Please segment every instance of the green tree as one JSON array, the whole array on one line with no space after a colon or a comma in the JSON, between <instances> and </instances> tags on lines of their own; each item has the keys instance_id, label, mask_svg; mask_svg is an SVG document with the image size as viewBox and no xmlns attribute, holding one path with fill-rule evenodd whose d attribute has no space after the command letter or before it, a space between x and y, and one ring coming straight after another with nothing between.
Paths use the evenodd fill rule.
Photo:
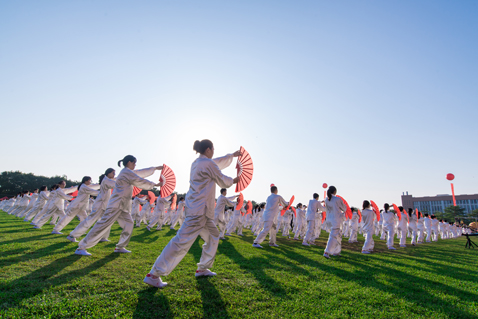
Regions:
<instances>
[{"instance_id":1,"label":"green tree","mask_svg":"<svg viewBox=\"0 0 478 319\"><path fill-rule=\"evenodd\" d=\"M446 208L444 214L444 218L451 222L453 222L458 219L462 219L462 218L466 217L465 209L459 206L450 206Z\"/></svg>"}]
</instances>

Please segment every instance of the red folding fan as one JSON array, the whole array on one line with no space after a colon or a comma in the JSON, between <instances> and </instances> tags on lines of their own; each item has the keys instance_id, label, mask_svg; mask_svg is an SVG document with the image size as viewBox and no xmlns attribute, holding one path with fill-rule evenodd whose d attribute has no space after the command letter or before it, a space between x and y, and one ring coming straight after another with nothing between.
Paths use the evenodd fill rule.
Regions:
<instances>
[{"instance_id":1,"label":"red folding fan","mask_svg":"<svg viewBox=\"0 0 478 319\"><path fill-rule=\"evenodd\" d=\"M171 205L172 206L170 206L173 211L176 209L177 205L177 194L173 194Z\"/></svg>"},{"instance_id":2,"label":"red folding fan","mask_svg":"<svg viewBox=\"0 0 478 319\"><path fill-rule=\"evenodd\" d=\"M73 197L77 197L78 194L78 190L77 190L73 192L69 194L69 195Z\"/></svg>"},{"instance_id":3,"label":"red folding fan","mask_svg":"<svg viewBox=\"0 0 478 319\"><path fill-rule=\"evenodd\" d=\"M252 206L252 201L249 201L246 205L246 211L247 211L246 215L248 214L252 214L252 208L253 204Z\"/></svg>"},{"instance_id":4,"label":"red folding fan","mask_svg":"<svg viewBox=\"0 0 478 319\"><path fill-rule=\"evenodd\" d=\"M149 201L151 205L155 202L156 198L155 194L151 191L148 191Z\"/></svg>"},{"instance_id":5,"label":"red folding fan","mask_svg":"<svg viewBox=\"0 0 478 319\"><path fill-rule=\"evenodd\" d=\"M236 166L237 172L237 177L239 177L239 181L236 185L236 189L235 192L241 192L246 189L251 182L253 175L253 162L251 157L249 153L241 146L240 150L241 154L238 159Z\"/></svg>"},{"instance_id":6,"label":"red folding fan","mask_svg":"<svg viewBox=\"0 0 478 319\"><path fill-rule=\"evenodd\" d=\"M345 214L348 219L351 219L353 214L349 205L346 200L342 197L338 195L335 195L340 198L341 198L346 206L347 209L346 210Z\"/></svg>"},{"instance_id":7,"label":"red folding fan","mask_svg":"<svg viewBox=\"0 0 478 319\"><path fill-rule=\"evenodd\" d=\"M281 216L283 216L286 211L290 208L294 201L295 197L294 195L293 195L290 200L288 206L283 208L281 211Z\"/></svg>"},{"instance_id":8,"label":"red folding fan","mask_svg":"<svg viewBox=\"0 0 478 319\"><path fill-rule=\"evenodd\" d=\"M176 184L176 178L174 173L171 168L164 164L163 167L160 178L160 182L164 183L163 184L163 185L160 189L160 196L163 198L167 197L172 194L175 188Z\"/></svg>"},{"instance_id":9,"label":"red folding fan","mask_svg":"<svg viewBox=\"0 0 478 319\"><path fill-rule=\"evenodd\" d=\"M362 220L362 215L360 210L358 208L359 222L359 224Z\"/></svg>"},{"instance_id":10,"label":"red folding fan","mask_svg":"<svg viewBox=\"0 0 478 319\"><path fill-rule=\"evenodd\" d=\"M400 221L402 217L401 214L401 213L397 205L396 204L392 204L393 207Z\"/></svg>"},{"instance_id":11,"label":"red folding fan","mask_svg":"<svg viewBox=\"0 0 478 319\"><path fill-rule=\"evenodd\" d=\"M370 200L372 201L370 201L373 209L376 215L377 221L380 221L380 210L374 201Z\"/></svg>"},{"instance_id":12,"label":"red folding fan","mask_svg":"<svg viewBox=\"0 0 478 319\"><path fill-rule=\"evenodd\" d=\"M133 186L133 191L132 196L134 197L141 193L142 189L139 188L135 186Z\"/></svg>"},{"instance_id":13,"label":"red folding fan","mask_svg":"<svg viewBox=\"0 0 478 319\"><path fill-rule=\"evenodd\" d=\"M326 217L326 211L323 211L322 214L322 223L325 221Z\"/></svg>"},{"instance_id":14,"label":"red folding fan","mask_svg":"<svg viewBox=\"0 0 478 319\"><path fill-rule=\"evenodd\" d=\"M236 210L240 210L242 207L244 203L244 200L243 195L244 194L240 193L237 199L237 201Z\"/></svg>"}]
</instances>

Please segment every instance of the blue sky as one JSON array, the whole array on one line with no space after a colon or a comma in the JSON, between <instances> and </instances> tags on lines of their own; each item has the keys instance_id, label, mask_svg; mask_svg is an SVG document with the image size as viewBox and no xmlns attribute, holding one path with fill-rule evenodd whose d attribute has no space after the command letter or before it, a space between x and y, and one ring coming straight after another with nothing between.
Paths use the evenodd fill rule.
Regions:
<instances>
[{"instance_id":1,"label":"blue sky","mask_svg":"<svg viewBox=\"0 0 478 319\"><path fill-rule=\"evenodd\" d=\"M353 205L360 205L363 199L400 204L400 193L407 191L416 196L451 193L445 174L454 172L456 194L477 193L478 79L478 1L133 1L2 1L0 5L0 101L4 142L0 170L18 170L44 175L63 174L78 180L84 175L97 176L128 153L138 157L138 168L168 163L177 175L179 192L187 191L190 165L196 156L192 150L193 140L207 138L214 141L217 155L233 152L242 145L250 152L255 164L254 182L244 193L245 199L266 200L270 183L275 183L284 197L295 195L298 201L307 202L314 191L323 194L322 183L336 186L339 193ZM225 173L234 175L233 164Z\"/></svg>"}]
</instances>

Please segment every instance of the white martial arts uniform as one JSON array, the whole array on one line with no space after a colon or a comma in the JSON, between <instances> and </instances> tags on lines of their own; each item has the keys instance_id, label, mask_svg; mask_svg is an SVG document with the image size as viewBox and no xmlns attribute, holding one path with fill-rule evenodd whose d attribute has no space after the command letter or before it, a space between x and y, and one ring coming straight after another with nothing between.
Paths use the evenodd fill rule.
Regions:
<instances>
[{"instance_id":1,"label":"white martial arts uniform","mask_svg":"<svg viewBox=\"0 0 478 319\"><path fill-rule=\"evenodd\" d=\"M186 196L185 217L185 221L175 236L171 240L163 250L155 262L150 272L153 276L160 276L169 275L187 253L199 235L205 241L199 263L197 265L199 270L205 270L212 267L213 265L219 241L219 232L214 222L215 194L216 183L220 188L230 188L233 184L233 179L222 174L221 170L227 167L232 163L233 155L230 154L220 158L210 159L201 154L192 164L190 176L190 188Z\"/></svg>"},{"instance_id":2,"label":"white martial arts uniform","mask_svg":"<svg viewBox=\"0 0 478 319\"><path fill-rule=\"evenodd\" d=\"M134 186L144 190L150 190L157 184L143 178L154 174L156 167L152 167L134 171L126 167L124 167L116 179L115 187L102 218L96 223L90 231L81 241L78 249L85 250L94 246L103 238L105 233L109 231L111 226L117 221L123 230L120 236L120 240L116 246L118 250L126 247L130 240L134 226L134 222L131 216L131 200Z\"/></svg>"},{"instance_id":3,"label":"white martial arts uniform","mask_svg":"<svg viewBox=\"0 0 478 319\"><path fill-rule=\"evenodd\" d=\"M168 201L170 200L172 196L169 196L165 198L161 198L159 195L156 201L156 205L154 209L153 216L148 226L148 228L152 228L153 227L158 223L157 230L161 230L164 223L164 219L166 210L169 208L171 203Z\"/></svg>"},{"instance_id":4,"label":"white martial arts uniform","mask_svg":"<svg viewBox=\"0 0 478 319\"><path fill-rule=\"evenodd\" d=\"M392 212L388 211L384 211L383 214L383 222L382 226L387 239L387 247L389 248L393 247L394 243L394 239L395 219L395 214Z\"/></svg>"},{"instance_id":5,"label":"white martial arts uniform","mask_svg":"<svg viewBox=\"0 0 478 319\"><path fill-rule=\"evenodd\" d=\"M399 220L398 227L399 237L400 241L399 243L401 247L405 247L406 245L406 238L408 230L408 214L404 211L402 211L401 214L401 220Z\"/></svg>"},{"instance_id":6,"label":"white martial arts uniform","mask_svg":"<svg viewBox=\"0 0 478 319\"><path fill-rule=\"evenodd\" d=\"M374 242L373 238L374 230L374 223L375 213L372 209L368 208L366 209L365 209L361 212L362 216L363 228L363 234L365 238L365 241L363 246L362 251L367 251L372 252L374 248Z\"/></svg>"},{"instance_id":7,"label":"white martial arts uniform","mask_svg":"<svg viewBox=\"0 0 478 319\"><path fill-rule=\"evenodd\" d=\"M114 189L115 183L115 179L110 179L105 176L102 180L100 185L100 189L92 208L91 212L86 219L81 222L69 235L72 238L79 238L88 231L88 229L92 227L96 221L102 217L106 209L109 200L111 196L111 190ZM102 238L105 242L108 239L111 227L103 236Z\"/></svg>"},{"instance_id":8,"label":"white martial arts uniform","mask_svg":"<svg viewBox=\"0 0 478 319\"><path fill-rule=\"evenodd\" d=\"M259 234L253 244L260 244L265 238L269 233L269 245L276 245L277 222L279 213L280 215L280 210L279 206L285 207L289 204L279 195L275 194L271 194L267 199L266 203L266 207L264 213L264 228Z\"/></svg>"},{"instance_id":9,"label":"white martial arts uniform","mask_svg":"<svg viewBox=\"0 0 478 319\"><path fill-rule=\"evenodd\" d=\"M63 188L59 187L54 191L52 191L50 196L54 194L52 206L48 208L48 210L35 225L40 228L52 217L54 220L58 216L65 216L64 207L64 200L70 200L74 197L67 195L77 190L77 185L69 188Z\"/></svg>"},{"instance_id":10,"label":"white martial arts uniform","mask_svg":"<svg viewBox=\"0 0 478 319\"><path fill-rule=\"evenodd\" d=\"M358 226L359 222L359 216L357 211L354 211L349 223L349 234L350 232L349 239L349 243L357 243Z\"/></svg>"},{"instance_id":11,"label":"white martial arts uniform","mask_svg":"<svg viewBox=\"0 0 478 319\"><path fill-rule=\"evenodd\" d=\"M45 205L48 200L50 192L48 191L41 191L35 203L33 208L25 215L24 221L28 221L32 220L35 216L41 212Z\"/></svg>"},{"instance_id":12,"label":"white martial arts uniform","mask_svg":"<svg viewBox=\"0 0 478 319\"><path fill-rule=\"evenodd\" d=\"M214 220L215 224L219 226L220 234L220 238L223 240L226 229L226 225L224 211L225 213L225 207L228 206L232 207L236 205L231 201L237 196L226 197L221 194L218 198L216 202L216 206L214 212Z\"/></svg>"},{"instance_id":13,"label":"white martial arts uniform","mask_svg":"<svg viewBox=\"0 0 478 319\"><path fill-rule=\"evenodd\" d=\"M341 198L332 195L331 200L327 197L325 201L326 215L326 220L327 228L330 229L330 232L326 248L325 249L324 254L333 255L340 255L341 250L342 232L341 228L345 219L345 212L347 208L345 204Z\"/></svg>"},{"instance_id":14,"label":"white martial arts uniform","mask_svg":"<svg viewBox=\"0 0 478 319\"><path fill-rule=\"evenodd\" d=\"M317 219L322 218L321 212L326 210L317 199L311 199L307 208L306 220L307 222L307 231L305 237L303 237L303 243L314 243L316 238L316 225Z\"/></svg>"}]
</instances>

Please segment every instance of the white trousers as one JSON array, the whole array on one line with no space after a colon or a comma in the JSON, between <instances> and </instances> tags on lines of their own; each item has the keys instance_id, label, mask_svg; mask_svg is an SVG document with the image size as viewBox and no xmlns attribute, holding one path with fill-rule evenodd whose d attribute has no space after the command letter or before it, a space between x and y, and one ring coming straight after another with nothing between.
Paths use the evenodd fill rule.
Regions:
<instances>
[{"instance_id":1,"label":"white trousers","mask_svg":"<svg viewBox=\"0 0 478 319\"><path fill-rule=\"evenodd\" d=\"M340 228L333 228L335 229L331 229L328 240L327 245L324 252L330 255L337 255L341 253L342 232Z\"/></svg>"},{"instance_id":2,"label":"white trousers","mask_svg":"<svg viewBox=\"0 0 478 319\"><path fill-rule=\"evenodd\" d=\"M124 211L120 209L116 208L112 208L108 207L102 217L93 227L84 238L80 241L79 245L79 249L87 249L93 247L109 232L112 225L117 221L123 230L120 236L120 239L116 246L117 249L125 248L128 244L130 240L134 226L134 222L129 211Z\"/></svg>"},{"instance_id":3,"label":"white trousers","mask_svg":"<svg viewBox=\"0 0 478 319\"><path fill-rule=\"evenodd\" d=\"M164 214L162 213L158 213L154 215L153 216L153 217L148 225L148 227L152 228L153 227L157 224L158 224L158 227L157 227L159 230L162 229L163 222L164 220Z\"/></svg>"},{"instance_id":4,"label":"white trousers","mask_svg":"<svg viewBox=\"0 0 478 319\"><path fill-rule=\"evenodd\" d=\"M426 240L426 242L431 242L431 234L432 236L431 229L429 228L425 228L426 230L427 235Z\"/></svg>"},{"instance_id":5,"label":"white trousers","mask_svg":"<svg viewBox=\"0 0 478 319\"><path fill-rule=\"evenodd\" d=\"M151 269L150 273L155 276L164 276L170 274L175 268L187 253L199 235L205 241L199 263L197 265L199 270L204 270L212 267L216 255L219 242L219 232L213 220L203 215L195 216L186 217L184 223L179 230L162 251Z\"/></svg>"},{"instance_id":6,"label":"white trousers","mask_svg":"<svg viewBox=\"0 0 478 319\"><path fill-rule=\"evenodd\" d=\"M73 218L79 214L82 210L81 208L72 208L74 209L69 209L56 225L53 229L54 231L59 232L70 223Z\"/></svg>"},{"instance_id":7,"label":"white trousers","mask_svg":"<svg viewBox=\"0 0 478 319\"><path fill-rule=\"evenodd\" d=\"M258 244L262 243L267 235L269 234L269 243L271 244L275 244L276 242L277 224L273 221L265 221L263 230L261 231L254 242L254 243Z\"/></svg>"},{"instance_id":8,"label":"white trousers","mask_svg":"<svg viewBox=\"0 0 478 319\"><path fill-rule=\"evenodd\" d=\"M388 228L387 226L385 229L385 232L387 236L387 247L393 247L394 243L394 228L392 227Z\"/></svg>"},{"instance_id":9,"label":"white trousers","mask_svg":"<svg viewBox=\"0 0 478 319\"><path fill-rule=\"evenodd\" d=\"M406 241L407 231L405 230L401 230L400 233L400 245L406 245Z\"/></svg>"},{"instance_id":10,"label":"white trousers","mask_svg":"<svg viewBox=\"0 0 478 319\"><path fill-rule=\"evenodd\" d=\"M349 242L352 243L357 242L357 240L358 226L357 228L353 227L350 227L350 231Z\"/></svg>"},{"instance_id":11,"label":"white trousers","mask_svg":"<svg viewBox=\"0 0 478 319\"><path fill-rule=\"evenodd\" d=\"M230 234L236 230L237 228L237 235L242 234L242 226L241 219L242 217L239 213L239 216L234 215L233 218L232 222L230 225L230 227L228 227L226 232L229 234Z\"/></svg>"},{"instance_id":12,"label":"white trousers","mask_svg":"<svg viewBox=\"0 0 478 319\"><path fill-rule=\"evenodd\" d=\"M54 207L48 210L40 219L36 224L39 227L41 227L48 222L51 216L52 218L52 223L57 217L62 216L66 215L62 208L61 210L54 206Z\"/></svg>"},{"instance_id":13,"label":"white trousers","mask_svg":"<svg viewBox=\"0 0 478 319\"><path fill-rule=\"evenodd\" d=\"M315 240L315 231L316 221L314 220L310 220L308 221L307 222L307 231L305 237L303 238L303 242L306 243L306 242L313 243Z\"/></svg>"},{"instance_id":14,"label":"white trousers","mask_svg":"<svg viewBox=\"0 0 478 319\"><path fill-rule=\"evenodd\" d=\"M29 221L33 219L39 212L41 212L44 206L40 206L36 208L31 210L25 217L25 220Z\"/></svg>"},{"instance_id":15,"label":"white trousers","mask_svg":"<svg viewBox=\"0 0 478 319\"><path fill-rule=\"evenodd\" d=\"M90 215L85 219L71 232L70 232L69 236L74 238L78 238L85 234L94 224L96 221L102 217L105 211L104 209L98 209L93 211L92 211ZM108 238L110 234L111 226L103 236L102 239L108 239Z\"/></svg>"},{"instance_id":16,"label":"white trousers","mask_svg":"<svg viewBox=\"0 0 478 319\"><path fill-rule=\"evenodd\" d=\"M374 247L374 242L373 237L374 231L372 230L369 231L364 233L365 241L362 250L365 251L373 251Z\"/></svg>"}]
</instances>

